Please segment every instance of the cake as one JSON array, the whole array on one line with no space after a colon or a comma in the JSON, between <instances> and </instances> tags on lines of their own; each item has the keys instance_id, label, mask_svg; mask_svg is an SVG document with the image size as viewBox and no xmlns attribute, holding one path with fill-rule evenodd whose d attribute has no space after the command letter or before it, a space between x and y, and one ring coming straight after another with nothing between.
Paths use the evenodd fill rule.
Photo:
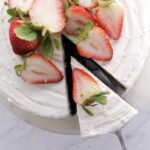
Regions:
<instances>
[{"instance_id":1,"label":"cake","mask_svg":"<svg viewBox=\"0 0 150 150\"><path fill-rule=\"evenodd\" d=\"M3 64L5 65L0 68L0 71L3 77L1 78L4 79L0 81L1 83L2 91L8 95L9 101L13 103L22 109L26 111L31 112L37 115L45 117L60 118L66 117L70 115L70 109L68 103L68 93L66 88L67 84L66 86L65 68L63 51L62 50L58 51L55 51L53 58L51 61L61 70L63 77L62 81L61 82L49 85L32 85L24 83L24 82L17 77L15 71L13 71L16 64L18 64L22 63L21 59L20 58L15 56L11 51L9 51L3 55L4 59L0 61ZM5 59L9 57L9 56L13 56L9 59ZM51 97L48 96L51 95ZM6 83L7 80L7 84Z\"/></svg>"},{"instance_id":2,"label":"cake","mask_svg":"<svg viewBox=\"0 0 150 150\"><path fill-rule=\"evenodd\" d=\"M114 50L113 53L113 60L112 58L111 63L109 62L103 62L94 60L97 64L101 66L112 75L121 83L128 89L131 87L131 79L133 82L137 73L136 67L137 67L141 68L143 63L142 64L143 59L145 56L142 51L143 49L147 49L148 51L148 41L147 43L149 28L148 17L146 12L148 9L148 5L146 0L145 4L141 1L135 2L137 1L119 0L121 1L117 1L123 8L125 13L124 17L124 21L121 35L118 41L110 39L111 44ZM125 73L124 70L128 70ZM139 59L140 57L140 61L139 63ZM124 76L124 78L121 77ZM144 10L146 11L141 11Z\"/></svg>"},{"instance_id":3,"label":"cake","mask_svg":"<svg viewBox=\"0 0 150 150\"><path fill-rule=\"evenodd\" d=\"M109 92L106 105L101 105L91 106L87 107L94 113L94 117L89 117L84 111L80 105L77 105L77 112L79 119L81 135L83 137L90 137L98 135L101 135L117 131L119 130L128 123L129 120L134 117L137 113L137 111L132 107L128 104L121 98L105 85L97 78L92 74L89 71L73 58L71 59L72 69L74 70L77 68L86 73L94 79L98 84L101 90L101 91L105 91ZM86 81L87 85L89 85L87 82L89 81ZM80 78L82 78L81 75Z\"/></svg>"},{"instance_id":4,"label":"cake","mask_svg":"<svg viewBox=\"0 0 150 150\"><path fill-rule=\"evenodd\" d=\"M63 118L77 114L79 119L81 134L84 137L88 137L100 135L116 131L126 125L133 117L137 112L133 107L128 104L119 96L115 93L102 81L91 72L89 66L90 61L94 62L91 70L96 69L98 72L102 68L127 89L131 86L131 84L139 72L136 65L141 69L144 62L142 58L146 56L148 44L146 42L148 28L141 28L147 26L146 19L138 11L137 5L141 5L143 9L145 5L141 2L131 2L127 1L116 2L108 0L93 1L89 0L85 1L79 0L78 2L70 0L52 0L48 1L44 0L6 0L6 6L7 12L11 18L6 15L6 10L3 11L4 18L3 23L5 28L1 31L4 33L2 39L6 46L2 51L3 57L0 61L0 70L2 77L0 81L1 87L1 91L8 95L7 101L26 111L30 112L38 116L46 118ZM76 80L74 80L74 71L75 67L80 72L90 79L93 86L89 84L90 90L78 82L78 87L82 89L79 97L82 96L82 91L88 89L89 91L85 97L85 101L90 99L92 102L82 103L76 99L74 94L76 89L74 86ZM67 48L65 41L61 42L61 35L77 46L72 50L72 46ZM85 67L79 63L84 59L86 60ZM7 22L8 17L10 20L10 26ZM144 52L140 51L143 45ZM136 59L140 57L141 63ZM112 121L112 115L116 119ZM110 22L109 17L114 21ZM140 19L143 20L139 24ZM76 61L73 57L77 57ZM90 107L90 111L86 106ZM130 2L130 7L127 6ZM137 20L132 18L139 18ZM137 26L136 30L133 29ZM97 97L95 101L95 96Z\"/></svg>"}]
</instances>

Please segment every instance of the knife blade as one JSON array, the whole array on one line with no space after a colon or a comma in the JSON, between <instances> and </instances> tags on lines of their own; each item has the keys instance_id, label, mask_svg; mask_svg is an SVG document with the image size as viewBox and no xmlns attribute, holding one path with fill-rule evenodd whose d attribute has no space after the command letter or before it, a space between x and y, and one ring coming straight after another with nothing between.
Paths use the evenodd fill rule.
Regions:
<instances>
[{"instance_id":1,"label":"knife blade","mask_svg":"<svg viewBox=\"0 0 150 150\"><path fill-rule=\"evenodd\" d=\"M108 73L108 72L95 62L91 59L88 59L80 56L77 51L76 46L76 45L69 40L63 35L62 36L62 41L64 46L65 52L66 50L69 54L69 55L74 57L75 58L91 72L96 76L105 84L115 92L119 95L121 96L126 90L126 87L120 82L112 75Z\"/></svg>"}]
</instances>

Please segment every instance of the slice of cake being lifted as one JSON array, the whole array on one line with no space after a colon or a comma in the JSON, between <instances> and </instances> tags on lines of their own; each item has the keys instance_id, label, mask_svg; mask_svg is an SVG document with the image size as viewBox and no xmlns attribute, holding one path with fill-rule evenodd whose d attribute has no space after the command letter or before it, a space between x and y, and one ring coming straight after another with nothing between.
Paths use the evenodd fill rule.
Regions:
<instances>
[{"instance_id":1,"label":"slice of cake being lifted","mask_svg":"<svg viewBox=\"0 0 150 150\"><path fill-rule=\"evenodd\" d=\"M81 133L82 137L90 137L109 133L114 132L125 126L137 113L137 112L133 107L128 104L120 97L116 94L93 75L79 63L73 58L72 59L72 63L71 61L73 72L73 98L74 100L77 104L77 110L80 126Z\"/></svg>"}]
</instances>

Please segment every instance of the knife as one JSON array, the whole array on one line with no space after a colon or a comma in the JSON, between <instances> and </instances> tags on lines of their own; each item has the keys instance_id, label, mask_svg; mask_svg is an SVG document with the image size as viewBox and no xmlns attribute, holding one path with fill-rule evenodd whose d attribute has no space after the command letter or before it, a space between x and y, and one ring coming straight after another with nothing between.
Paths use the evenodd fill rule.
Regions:
<instances>
[{"instance_id":1,"label":"knife","mask_svg":"<svg viewBox=\"0 0 150 150\"><path fill-rule=\"evenodd\" d=\"M80 56L77 51L76 46L76 45L69 40L63 35L62 36L62 41L64 48L65 52L69 53L67 54L74 57L83 65L91 72L96 76L105 84L115 92L119 95L121 96L126 90L126 87L113 76L110 74L104 69L91 59L88 59Z\"/></svg>"}]
</instances>

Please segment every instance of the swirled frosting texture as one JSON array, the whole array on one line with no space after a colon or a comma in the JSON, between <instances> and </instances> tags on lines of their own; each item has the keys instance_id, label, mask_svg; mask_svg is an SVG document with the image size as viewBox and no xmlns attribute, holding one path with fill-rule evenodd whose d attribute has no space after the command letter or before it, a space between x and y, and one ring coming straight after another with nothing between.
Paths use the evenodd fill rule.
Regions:
<instances>
[{"instance_id":1,"label":"swirled frosting texture","mask_svg":"<svg viewBox=\"0 0 150 150\"><path fill-rule=\"evenodd\" d=\"M89 74L98 84L100 87L102 91L107 91L111 93L107 96L107 105L103 106L104 105L99 105L92 107L88 108L93 112L94 112L94 116L92 117L90 116L78 105L77 109L80 127L81 135L83 137L89 137L101 135L117 131L128 123L137 113L137 112L133 107L128 104L116 94L112 91L105 85L100 81L86 69L74 59L72 57L72 67L75 68L79 68L83 70Z\"/></svg>"},{"instance_id":2,"label":"swirled frosting texture","mask_svg":"<svg viewBox=\"0 0 150 150\"><path fill-rule=\"evenodd\" d=\"M0 20L0 40L1 48L0 52L1 56L0 61L0 91L4 93L9 104L10 103L15 105L13 106L19 107L26 111L28 111L40 116L58 118L65 117L69 115L67 100L67 95L66 90L65 79L58 84L52 85L38 86L30 85L20 80L16 75L14 71L14 65L20 63L19 58L13 54L9 40L8 35L8 29L9 25L7 21L8 17L6 14L6 10L2 7L2 3L0 3L0 9L1 13ZM148 2L150 0L137 0L123 0L119 1L124 8L125 12L125 20L123 30L121 37L118 41L111 41L114 49L114 56L112 61L108 63L103 63L97 62L100 64L120 81L126 85L127 87L131 87L141 70L147 57L150 43L149 41L150 37L150 17L149 10L150 6ZM55 53L54 61L58 67L62 70L64 75L62 57L61 52Z\"/></svg>"},{"instance_id":3,"label":"swirled frosting texture","mask_svg":"<svg viewBox=\"0 0 150 150\"><path fill-rule=\"evenodd\" d=\"M0 79L1 91L7 95L6 99L7 97L8 102L15 104L15 106L19 107L26 111L28 111L40 116L47 117L57 118L61 118L69 116L68 95L66 88L65 67L63 50L55 50L52 60L53 63L59 68L62 73L64 77L64 78L61 82L52 84L44 85L33 85L26 83L16 76L16 74L14 70L14 66L21 63L22 62L19 57L14 54L11 47L9 39L9 32L8 16L6 15L6 11L3 7L1 21L2 25L0 29L1 36L0 34L1 51L0 68L1 79L0 77Z\"/></svg>"}]
</instances>

